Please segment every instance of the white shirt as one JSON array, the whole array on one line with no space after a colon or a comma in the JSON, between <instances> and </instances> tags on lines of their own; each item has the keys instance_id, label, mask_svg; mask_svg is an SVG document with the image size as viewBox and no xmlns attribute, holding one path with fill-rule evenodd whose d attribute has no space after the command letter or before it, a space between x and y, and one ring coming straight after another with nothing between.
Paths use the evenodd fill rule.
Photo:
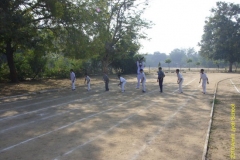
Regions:
<instances>
[{"instance_id":1,"label":"white shirt","mask_svg":"<svg viewBox=\"0 0 240 160\"><path fill-rule=\"evenodd\" d=\"M181 73L179 73L177 74L178 80L183 79L183 77Z\"/></svg>"},{"instance_id":2,"label":"white shirt","mask_svg":"<svg viewBox=\"0 0 240 160\"><path fill-rule=\"evenodd\" d=\"M70 76L71 81L75 81L75 74L76 73L72 72L71 71Z\"/></svg>"},{"instance_id":3,"label":"white shirt","mask_svg":"<svg viewBox=\"0 0 240 160\"><path fill-rule=\"evenodd\" d=\"M140 79L143 79L143 81L146 81L146 77L144 72L140 73Z\"/></svg>"},{"instance_id":4,"label":"white shirt","mask_svg":"<svg viewBox=\"0 0 240 160\"><path fill-rule=\"evenodd\" d=\"M140 69L144 69L144 62L141 62L141 67L139 61L137 61L137 69L138 67L137 71L138 75L140 73Z\"/></svg>"},{"instance_id":5,"label":"white shirt","mask_svg":"<svg viewBox=\"0 0 240 160\"><path fill-rule=\"evenodd\" d=\"M122 77L120 77L120 82L126 82L126 80Z\"/></svg>"},{"instance_id":6,"label":"white shirt","mask_svg":"<svg viewBox=\"0 0 240 160\"><path fill-rule=\"evenodd\" d=\"M201 74L203 73L200 73L200 78L203 80L207 80L208 78L206 74L205 73Z\"/></svg>"},{"instance_id":7,"label":"white shirt","mask_svg":"<svg viewBox=\"0 0 240 160\"><path fill-rule=\"evenodd\" d=\"M85 78L88 83L91 81L89 80L91 80L89 76L85 76L87 77Z\"/></svg>"}]
</instances>

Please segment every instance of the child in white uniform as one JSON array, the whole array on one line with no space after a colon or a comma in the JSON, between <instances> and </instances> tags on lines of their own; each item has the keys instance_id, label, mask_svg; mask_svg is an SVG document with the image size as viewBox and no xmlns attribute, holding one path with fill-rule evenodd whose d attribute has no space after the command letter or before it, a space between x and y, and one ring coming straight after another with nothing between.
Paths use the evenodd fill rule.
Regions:
<instances>
[{"instance_id":1,"label":"child in white uniform","mask_svg":"<svg viewBox=\"0 0 240 160\"><path fill-rule=\"evenodd\" d=\"M136 88L139 89L141 77L140 69L144 69L144 62L142 61L144 57L139 60L141 61L137 61L137 84Z\"/></svg>"},{"instance_id":2,"label":"child in white uniform","mask_svg":"<svg viewBox=\"0 0 240 160\"><path fill-rule=\"evenodd\" d=\"M142 92L146 92L146 86L145 85L146 81L146 77L144 71L143 73L143 69L140 69L140 75L142 86Z\"/></svg>"},{"instance_id":3,"label":"child in white uniform","mask_svg":"<svg viewBox=\"0 0 240 160\"><path fill-rule=\"evenodd\" d=\"M120 76L122 75L118 75L119 80L120 78L120 83L118 84L121 88L121 91L124 92L125 92L125 88L126 80L122 77Z\"/></svg>"},{"instance_id":4,"label":"child in white uniform","mask_svg":"<svg viewBox=\"0 0 240 160\"><path fill-rule=\"evenodd\" d=\"M91 88L90 87L90 82L91 80L89 76L87 75L89 74L85 74L85 78L84 85L87 81L87 85L88 89L87 88L88 92Z\"/></svg>"},{"instance_id":5,"label":"child in white uniform","mask_svg":"<svg viewBox=\"0 0 240 160\"><path fill-rule=\"evenodd\" d=\"M207 93L206 92L206 84L208 83L209 84L208 78L206 74L204 73L204 69L201 69L200 72L200 81L199 82L200 84L202 79L202 82L203 94Z\"/></svg>"},{"instance_id":6,"label":"child in white uniform","mask_svg":"<svg viewBox=\"0 0 240 160\"><path fill-rule=\"evenodd\" d=\"M182 75L179 71L179 69L176 69L177 76L178 78L177 82L179 85L179 92L182 93L183 93L182 88L182 84L184 80Z\"/></svg>"},{"instance_id":7,"label":"child in white uniform","mask_svg":"<svg viewBox=\"0 0 240 160\"><path fill-rule=\"evenodd\" d=\"M70 77L72 89L74 92L75 88L75 79L76 81L75 72L74 74L73 69L71 69L70 72Z\"/></svg>"}]
</instances>

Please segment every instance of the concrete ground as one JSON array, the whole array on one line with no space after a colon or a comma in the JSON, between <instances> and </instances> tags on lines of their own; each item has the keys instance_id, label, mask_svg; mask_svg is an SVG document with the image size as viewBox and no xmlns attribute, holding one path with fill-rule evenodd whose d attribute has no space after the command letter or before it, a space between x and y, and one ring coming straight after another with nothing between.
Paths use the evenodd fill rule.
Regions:
<instances>
[{"instance_id":1,"label":"concrete ground","mask_svg":"<svg viewBox=\"0 0 240 160\"><path fill-rule=\"evenodd\" d=\"M202 155L206 136L214 91L216 82L223 79L240 76L235 74L228 74L214 73L208 74L210 84L207 87L207 94L202 94L201 84L199 85L199 73L184 73L183 94L179 94L177 90L178 87L176 83L177 79L175 73L167 73L164 82L163 94L159 92L159 87L156 81L156 75L147 75L147 92L143 93L139 90L135 89L136 82L136 78L132 76L125 76L127 83L125 88L126 92L121 93L116 79L112 80L110 84L110 92L104 92L104 83L97 83L91 87L91 91L87 92L85 87L78 88L74 91L66 89L55 92L44 92L40 94L34 94L10 97L2 97L0 101L0 160L55 160L59 159L74 160L161 160L195 160L202 159Z\"/></svg>"}]
</instances>

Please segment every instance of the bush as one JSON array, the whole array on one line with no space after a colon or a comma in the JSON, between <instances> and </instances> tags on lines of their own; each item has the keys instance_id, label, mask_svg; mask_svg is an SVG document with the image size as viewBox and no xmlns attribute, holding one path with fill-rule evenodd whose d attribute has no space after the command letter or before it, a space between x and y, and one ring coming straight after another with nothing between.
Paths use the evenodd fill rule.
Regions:
<instances>
[{"instance_id":1,"label":"bush","mask_svg":"<svg viewBox=\"0 0 240 160\"><path fill-rule=\"evenodd\" d=\"M9 68L7 64L8 63L1 63L0 66L0 81L5 81L9 80Z\"/></svg>"},{"instance_id":2,"label":"bush","mask_svg":"<svg viewBox=\"0 0 240 160\"><path fill-rule=\"evenodd\" d=\"M80 77L83 76L82 66L83 64L81 60L78 60L66 58L60 55L55 54L51 54L53 55L48 56L47 60L48 59L46 67L44 74L45 77L58 78L69 78L70 70L71 69L73 69L76 75L76 77Z\"/></svg>"},{"instance_id":3,"label":"bush","mask_svg":"<svg viewBox=\"0 0 240 160\"><path fill-rule=\"evenodd\" d=\"M25 56L21 53L17 53L14 58L16 70L17 71L18 79L21 81L25 80L26 78L30 78L32 73L31 68Z\"/></svg>"}]
</instances>

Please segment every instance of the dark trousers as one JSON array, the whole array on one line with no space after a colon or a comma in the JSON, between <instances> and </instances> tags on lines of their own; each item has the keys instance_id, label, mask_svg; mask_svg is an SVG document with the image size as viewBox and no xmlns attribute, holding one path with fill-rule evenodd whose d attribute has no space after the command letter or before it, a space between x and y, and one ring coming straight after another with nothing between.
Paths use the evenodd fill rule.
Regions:
<instances>
[{"instance_id":1,"label":"dark trousers","mask_svg":"<svg viewBox=\"0 0 240 160\"><path fill-rule=\"evenodd\" d=\"M106 91L109 91L108 85L109 81L105 81L105 87Z\"/></svg>"},{"instance_id":2,"label":"dark trousers","mask_svg":"<svg viewBox=\"0 0 240 160\"><path fill-rule=\"evenodd\" d=\"M159 78L158 80L159 82L160 90L162 93L163 85L163 78Z\"/></svg>"}]
</instances>

